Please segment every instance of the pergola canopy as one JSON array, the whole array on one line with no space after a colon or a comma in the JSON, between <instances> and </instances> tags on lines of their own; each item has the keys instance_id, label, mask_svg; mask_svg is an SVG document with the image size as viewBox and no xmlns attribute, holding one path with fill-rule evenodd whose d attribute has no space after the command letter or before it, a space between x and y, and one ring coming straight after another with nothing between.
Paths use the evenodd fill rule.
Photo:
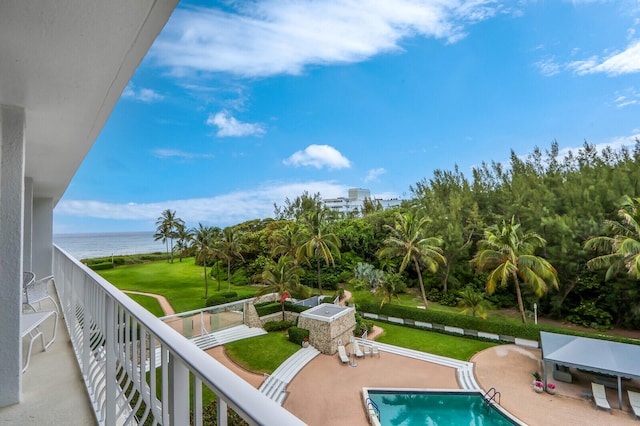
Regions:
<instances>
[{"instance_id":1,"label":"pergola canopy","mask_svg":"<svg viewBox=\"0 0 640 426\"><path fill-rule=\"evenodd\" d=\"M640 378L640 346L596 339L544 332L540 332L543 358L544 362L552 362L563 366L580 368L598 373L627 378Z\"/></svg>"},{"instance_id":2,"label":"pergola canopy","mask_svg":"<svg viewBox=\"0 0 640 426\"><path fill-rule=\"evenodd\" d=\"M541 338L542 353L544 364L553 363L568 367L573 367L617 377L617 381L619 408L622 409L622 378L640 378L640 345L635 345L589 338L544 332L540 332Z\"/></svg>"}]
</instances>

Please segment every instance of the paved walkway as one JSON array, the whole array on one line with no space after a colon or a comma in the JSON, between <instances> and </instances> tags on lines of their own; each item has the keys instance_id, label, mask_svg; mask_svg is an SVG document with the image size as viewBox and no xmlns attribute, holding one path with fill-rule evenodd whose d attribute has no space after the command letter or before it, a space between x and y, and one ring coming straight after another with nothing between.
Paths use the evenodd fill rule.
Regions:
<instances>
[{"instance_id":1,"label":"paved walkway","mask_svg":"<svg viewBox=\"0 0 640 426\"><path fill-rule=\"evenodd\" d=\"M164 296L156 294L136 291L122 290L125 293L142 295L155 298L157 299L164 313L164 316L170 315L174 315L175 311L168 301Z\"/></svg>"}]
</instances>

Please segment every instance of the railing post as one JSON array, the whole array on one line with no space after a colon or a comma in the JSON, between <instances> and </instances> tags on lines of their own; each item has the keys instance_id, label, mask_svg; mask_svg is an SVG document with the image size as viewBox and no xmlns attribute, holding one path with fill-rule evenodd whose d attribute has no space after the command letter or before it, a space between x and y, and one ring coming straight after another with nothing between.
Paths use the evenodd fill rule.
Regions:
<instances>
[{"instance_id":1,"label":"railing post","mask_svg":"<svg viewBox=\"0 0 640 426\"><path fill-rule=\"evenodd\" d=\"M202 381L198 377L194 377L193 384L194 382L193 397L193 426L202 426L203 422L203 412L202 389Z\"/></svg>"},{"instance_id":2,"label":"railing post","mask_svg":"<svg viewBox=\"0 0 640 426\"><path fill-rule=\"evenodd\" d=\"M90 359L91 333L91 317L93 313L91 308L93 307L90 300L89 288L91 285L86 276L82 276L82 285L76 286L76 289L82 292L81 297L77 298L82 301L82 346L81 350L83 375L87 378L90 376L91 370Z\"/></svg>"},{"instance_id":3,"label":"railing post","mask_svg":"<svg viewBox=\"0 0 640 426\"><path fill-rule=\"evenodd\" d=\"M178 426L189 424L189 371L185 365L176 357L170 351L169 356L169 373L171 378L170 385L170 404L169 408L170 424Z\"/></svg>"},{"instance_id":4,"label":"railing post","mask_svg":"<svg viewBox=\"0 0 640 426\"><path fill-rule=\"evenodd\" d=\"M106 327L105 348L105 372L106 386L105 425L116 425L116 396L120 390L117 389L116 374L115 331L115 304L113 299L105 294L105 323Z\"/></svg>"},{"instance_id":5,"label":"railing post","mask_svg":"<svg viewBox=\"0 0 640 426\"><path fill-rule=\"evenodd\" d=\"M216 395L217 413L217 425L220 426L227 426L228 424L227 413L227 403L218 395Z\"/></svg>"}]
</instances>

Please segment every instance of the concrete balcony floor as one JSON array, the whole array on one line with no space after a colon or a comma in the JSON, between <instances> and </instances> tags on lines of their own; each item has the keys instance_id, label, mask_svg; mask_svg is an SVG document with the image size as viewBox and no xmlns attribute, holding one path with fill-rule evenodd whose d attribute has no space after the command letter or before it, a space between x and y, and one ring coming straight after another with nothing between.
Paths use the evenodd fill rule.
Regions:
<instances>
[{"instance_id":1,"label":"concrete balcony floor","mask_svg":"<svg viewBox=\"0 0 640 426\"><path fill-rule=\"evenodd\" d=\"M63 317L59 320L56 340L46 351L42 351L42 346L39 339L34 342L30 364L23 376L21 403L0 409L0 425L93 425L97 424L72 348ZM46 322L41 329L45 335L46 339L50 338L53 328L53 319ZM42 304L42 309L53 309L53 305L45 300ZM23 339L23 354L26 354L26 343L29 339Z\"/></svg>"}]
</instances>

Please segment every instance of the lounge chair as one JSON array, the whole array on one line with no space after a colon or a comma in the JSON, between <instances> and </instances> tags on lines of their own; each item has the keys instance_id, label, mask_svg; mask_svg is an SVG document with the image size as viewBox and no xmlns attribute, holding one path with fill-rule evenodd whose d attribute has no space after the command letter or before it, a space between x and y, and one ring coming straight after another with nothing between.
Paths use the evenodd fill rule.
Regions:
<instances>
[{"instance_id":1,"label":"lounge chair","mask_svg":"<svg viewBox=\"0 0 640 426\"><path fill-rule=\"evenodd\" d=\"M640 393L631 391L628 391L629 400L630 404L635 416L636 417L640 419Z\"/></svg>"},{"instance_id":2,"label":"lounge chair","mask_svg":"<svg viewBox=\"0 0 640 426\"><path fill-rule=\"evenodd\" d=\"M360 358L364 357L364 354L359 345L358 342L355 341L351 343L353 352L354 353L356 357Z\"/></svg>"},{"instance_id":3,"label":"lounge chair","mask_svg":"<svg viewBox=\"0 0 640 426\"><path fill-rule=\"evenodd\" d=\"M340 341L338 344L338 351L339 357L342 363L347 363L349 362L349 358L346 353L345 347Z\"/></svg>"},{"instance_id":4,"label":"lounge chair","mask_svg":"<svg viewBox=\"0 0 640 426\"><path fill-rule=\"evenodd\" d=\"M596 408L600 408L611 411L611 407L607 400L605 388L603 384L591 383L594 401L596 405Z\"/></svg>"}]
</instances>

